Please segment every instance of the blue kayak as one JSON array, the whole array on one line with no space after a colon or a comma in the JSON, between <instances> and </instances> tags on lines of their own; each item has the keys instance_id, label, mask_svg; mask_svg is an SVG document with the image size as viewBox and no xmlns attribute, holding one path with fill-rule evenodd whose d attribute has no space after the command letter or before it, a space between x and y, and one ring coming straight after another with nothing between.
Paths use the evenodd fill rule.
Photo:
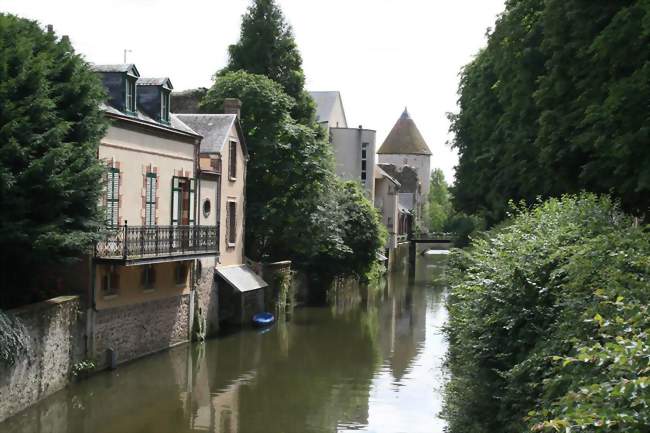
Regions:
<instances>
[{"instance_id":1,"label":"blue kayak","mask_svg":"<svg viewBox=\"0 0 650 433\"><path fill-rule=\"evenodd\" d=\"M252 318L252 322L254 326L258 326L260 327L269 325L273 323L275 319L273 314L266 312L262 313L255 314Z\"/></svg>"}]
</instances>

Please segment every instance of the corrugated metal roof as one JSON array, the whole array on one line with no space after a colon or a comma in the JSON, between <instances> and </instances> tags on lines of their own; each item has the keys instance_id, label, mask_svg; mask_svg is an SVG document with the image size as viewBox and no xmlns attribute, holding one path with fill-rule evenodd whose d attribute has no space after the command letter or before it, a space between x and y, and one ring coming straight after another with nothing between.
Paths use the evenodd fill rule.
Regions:
<instances>
[{"instance_id":1,"label":"corrugated metal roof","mask_svg":"<svg viewBox=\"0 0 650 433\"><path fill-rule=\"evenodd\" d=\"M379 154L405 154L428 155L433 155L414 122L411 118L406 108L392 129L384 142L377 152Z\"/></svg>"},{"instance_id":2,"label":"corrugated metal roof","mask_svg":"<svg viewBox=\"0 0 650 433\"><path fill-rule=\"evenodd\" d=\"M241 292L246 292L263 288L269 286L266 282L254 272L247 265L233 265L235 266L217 267L216 270L217 274L220 276L230 285Z\"/></svg>"},{"instance_id":3,"label":"corrugated metal roof","mask_svg":"<svg viewBox=\"0 0 650 433\"><path fill-rule=\"evenodd\" d=\"M175 114L180 120L203 137L200 148L201 153L221 153L236 119L236 115L232 114Z\"/></svg>"}]
</instances>

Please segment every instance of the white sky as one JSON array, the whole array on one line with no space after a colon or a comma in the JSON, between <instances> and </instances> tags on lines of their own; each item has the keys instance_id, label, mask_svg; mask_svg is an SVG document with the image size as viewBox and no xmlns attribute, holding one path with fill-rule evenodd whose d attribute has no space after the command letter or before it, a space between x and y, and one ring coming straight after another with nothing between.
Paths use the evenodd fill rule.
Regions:
<instances>
[{"instance_id":1,"label":"white sky","mask_svg":"<svg viewBox=\"0 0 650 433\"><path fill-rule=\"evenodd\" d=\"M456 110L458 72L485 43L485 29L494 25L495 17L504 9L504 0L326 0L318 2L311 0L277 0L292 25L304 62L308 90L341 90L349 126L377 129L377 149L381 144L406 105L433 153L432 166L442 168L448 181L452 181L457 157L447 144L449 126L445 113ZM57 33L69 35L75 48L92 63L123 63L123 49L129 48L128 62L136 64L142 76L169 76L176 90L210 85L212 74L226 64L227 46L238 39L241 18L250 0L0 0L0 10L40 21L42 25L53 24Z\"/></svg>"}]
</instances>

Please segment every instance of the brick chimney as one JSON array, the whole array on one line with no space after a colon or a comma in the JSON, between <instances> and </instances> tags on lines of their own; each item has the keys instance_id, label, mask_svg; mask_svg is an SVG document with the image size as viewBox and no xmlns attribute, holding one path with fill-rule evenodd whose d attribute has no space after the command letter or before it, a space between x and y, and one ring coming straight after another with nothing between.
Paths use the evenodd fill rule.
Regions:
<instances>
[{"instance_id":1,"label":"brick chimney","mask_svg":"<svg viewBox=\"0 0 650 433\"><path fill-rule=\"evenodd\" d=\"M241 102L239 99L231 98L226 98L224 99L223 110L224 114L235 114L239 117L240 117L241 107Z\"/></svg>"}]
</instances>

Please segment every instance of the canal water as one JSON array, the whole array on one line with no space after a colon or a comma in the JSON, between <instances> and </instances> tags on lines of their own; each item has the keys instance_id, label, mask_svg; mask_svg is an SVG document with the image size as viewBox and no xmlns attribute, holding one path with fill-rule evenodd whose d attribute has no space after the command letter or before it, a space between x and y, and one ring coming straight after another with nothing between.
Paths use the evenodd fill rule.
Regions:
<instances>
[{"instance_id":1,"label":"canal water","mask_svg":"<svg viewBox=\"0 0 650 433\"><path fill-rule=\"evenodd\" d=\"M186 345L121 366L115 371L101 373L61 391L0 425L2 433L73 432L112 433L182 433L187 432L244 433L373 432L443 433L444 423L439 418L443 380L442 361L447 348L440 329L447 317L444 302L445 293L445 255L419 257L415 279L404 273L393 274L380 284L353 296L336 295L329 306L297 308L290 320L263 331L250 329L225 335L202 344Z\"/></svg>"}]
</instances>

